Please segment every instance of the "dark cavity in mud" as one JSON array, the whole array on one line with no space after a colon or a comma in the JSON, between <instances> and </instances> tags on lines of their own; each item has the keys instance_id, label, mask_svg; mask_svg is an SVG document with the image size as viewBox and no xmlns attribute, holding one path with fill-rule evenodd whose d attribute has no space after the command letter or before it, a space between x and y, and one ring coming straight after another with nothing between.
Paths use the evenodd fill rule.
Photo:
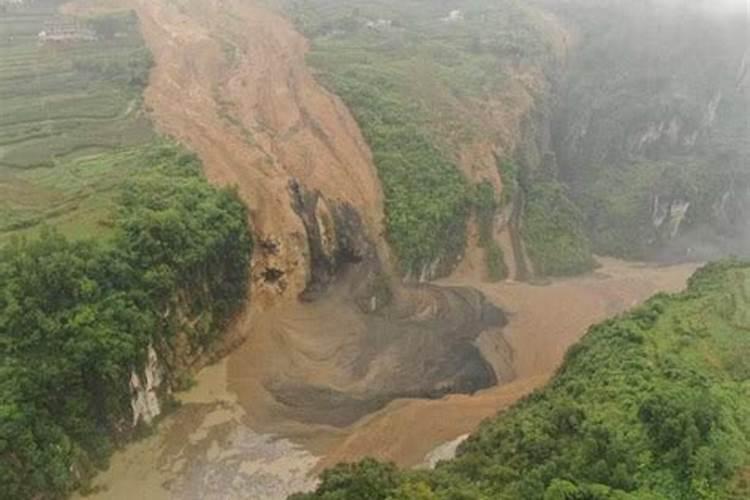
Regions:
<instances>
[{"instance_id":1,"label":"dark cavity in mud","mask_svg":"<svg viewBox=\"0 0 750 500\"><path fill-rule=\"evenodd\" d=\"M377 313L367 313L351 306L345 318L338 324L335 318L330 318L326 327L333 330L313 334L323 338L347 339L332 353L305 351L304 356L316 358L310 365L325 366L311 378L298 377L290 378L283 373L266 381L265 387L281 405L286 416L302 422L342 427L349 425L398 398L438 398L451 393L469 393L498 384L497 369L486 360L477 342L482 332L491 331L500 344L506 346L510 361L510 349L505 345L499 328L506 324L506 314L486 300L480 292L469 288L425 286L401 291L400 306L389 306ZM335 367L328 378L318 376L329 367ZM321 356L330 356L324 365L318 364ZM327 341L313 341L308 345L326 345ZM302 356L298 352L295 356L297 364Z\"/></svg>"}]
</instances>

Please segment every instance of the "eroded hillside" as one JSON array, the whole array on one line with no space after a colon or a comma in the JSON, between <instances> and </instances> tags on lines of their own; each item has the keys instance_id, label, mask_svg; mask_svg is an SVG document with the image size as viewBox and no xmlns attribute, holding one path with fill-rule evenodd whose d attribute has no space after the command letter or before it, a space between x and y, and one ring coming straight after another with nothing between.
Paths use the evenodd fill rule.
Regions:
<instances>
[{"instance_id":1,"label":"eroded hillside","mask_svg":"<svg viewBox=\"0 0 750 500\"><path fill-rule=\"evenodd\" d=\"M316 223L321 225L323 251L344 259L365 258L363 247L339 248L362 238L376 244L382 217L379 185L365 145L352 118L339 100L318 87L304 64L306 41L281 17L248 1L170 2L136 2L134 6L157 64L145 97L159 128L190 145L203 159L208 177L219 184L236 185L250 208L253 228L262 249L254 256L253 285L260 302L277 293L297 297L312 281L316 255L308 244L308 230L295 208L297 196L307 196L292 189L295 182L320 199L310 207ZM361 220L360 234L351 234L345 242L337 212L352 206Z\"/></svg>"},{"instance_id":2,"label":"eroded hillside","mask_svg":"<svg viewBox=\"0 0 750 500\"><path fill-rule=\"evenodd\" d=\"M283 7L311 40L312 48L308 60L320 81L342 97L353 112L373 150L375 163L385 192L386 236L399 260L401 273L425 280L450 273L458 264L479 279L526 278L534 274L567 274L591 268L592 261L580 216L557 181L554 158L549 156L549 120L556 79L565 64L569 35L554 17L533 6L512 1L484 2L374 2L317 0L310 2L285 2ZM545 216L556 211L555 221Z\"/></svg>"},{"instance_id":3,"label":"eroded hillside","mask_svg":"<svg viewBox=\"0 0 750 500\"><path fill-rule=\"evenodd\" d=\"M149 293L168 297L149 304L178 340L162 353L140 337L132 355L143 368L130 382L134 423L160 405L152 383L161 366L201 364L205 346L227 324L231 340L247 339L220 367L221 390L179 410L164 439L157 435L136 450L139 458L116 462L113 495L128 498L144 476L145 495L201 498L211 494L276 498L311 485L307 473L323 455L322 466L371 454L414 466L437 444L464 436L481 420L537 388L553 374L564 352L592 322L631 306L657 290L678 290L692 267L657 268L604 261L602 272L542 286L515 282L591 271L597 264L591 249L627 256L702 256L688 238L710 227L722 250L742 248L747 192L747 60L742 23L725 17L666 6L644 11L625 3L485 1L346 1L258 2L243 0L85 0L64 5L63 12L84 20L95 14L115 12L132 27L136 16L154 63L141 104L145 55L136 29L125 33L137 56L127 65L93 63L85 57L58 61L33 46L33 30L27 30L23 55L46 62L47 91L58 77L92 75L92 85L122 91L98 117L72 116L79 130L95 130L97 125L122 126L121 146L128 145L130 126L148 120L196 153L210 182L237 190L237 197L200 188L230 206L232 230L214 237L208 193L176 199L168 180L160 179L145 196L122 196L139 221L161 223L126 245L137 266L164 258L174 268L142 269ZM48 154L19 144L36 144L38 132L69 140L76 160L53 157L54 173L63 172L77 189L59 205L76 213L93 199L85 176L91 166L107 166L95 180L141 176L132 163L159 163L152 156L120 151L92 161L79 147L72 127L66 136L44 100L26 129L9 131L0 153ZM400 496L441 490L441 484L388 472ZM513 481L513 471L492 469L499 479L539 495L549 486L572 490L560 481ZM202 244L216 243L190 267L169 259ZM235 315L251 248L253 252L245 314ZM50 188L58 177L25 180L14 171L14 185ZM23 227L59 214L28 215L11 207ZM245 214L237 199L246 203L255 244L237 223ZM92 421L107 421L94 383ZM170 163L195 168L194 157L169 151ZM72 478L63 490L91 473L60 464ZM127 370L117 364L110 382L123 389ZM98 217L91 226L102 233L119 225ZM258 433L274 433L307 446L301 452L296 446ZM180 201L181 211L169 210L159 195ZM74 287L70 296L89 294L91 285ZM228 293L233 307L213 313ZM0 458L15 467L13 454L0 450ZM216 257L224 247L232 251L228 261ZM186 288L210 288L206 297ZM17 482L30 496L36 486ZM120 81L131 69L136 80ZM705 40L694 34L711 27ZM24 192L13 198L22 207Z\"/></svg>"},{"instance_id":4,"label":"eroded hillside","mask_svg":"<svg viewBox=\"0 0 750 500\"><path fill-rule=\"evenodd\" d=\"M598 253L634 258L699 259L748 252L746 225L748 170L747 14L740 2L726 2L727 6L709 2L516 2L370 2L318 0L282 3L290 16L311 41L310 63L321 82L341 96L353 112L373 150L375 163L384 188L386 235L405 273L428 278L449 273L459 260L461 271L480 277L573 274L591 268L591 246ZM486 204L484 186L490 186L498 197ZM490 218L482 213L490 205Z\"/></svg>"}]
</instances>

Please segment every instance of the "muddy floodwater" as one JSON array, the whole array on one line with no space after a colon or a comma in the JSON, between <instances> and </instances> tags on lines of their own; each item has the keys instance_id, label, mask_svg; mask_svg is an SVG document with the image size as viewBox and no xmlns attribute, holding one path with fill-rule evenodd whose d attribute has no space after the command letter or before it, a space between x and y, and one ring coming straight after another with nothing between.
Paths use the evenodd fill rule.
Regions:
<instances>
[{"instance_id":1,"label":"muddy floodwater","mask_svg":"<svg viewBox=\"0 0 750 500\"><path fill-rule=\"evenodd\" d=\"M285 498L289 493L314 487L314 480L309 474L318 461L316 457L291 441L271 435L254 432L247 424L244 410L237 402L237 396L227 391L227 361L203 369L199 375L197 384L192 390L178 395L181 407L162 421L153 435L131 444L113 456L109 469L95 479L95 493L85 497L118 500L140 498L152 500L169 499Z\"/></svg>"},{"instance_id":2,"label":"muddy floodwater","mask_svg":"<svg viewBox=\"0 0 750 500\"><path fill-rule=\"evenodd\" d=\"M396 462L403 466L422 466L451 456L459 442L485 418L493 415L546 382L559 365L567 348L584 334L590 325L630 308L659 291L679 291L697 265L653 266L602 259L600 269L589 275L539 284L517 283L482 284L466 282L459 276L439 284L447 287L472 286L482 291L489 301L507 313L508 325L493 332L511 347L513 380L500 380L499 385L468 394L453 394L434 399L396 398L346 426L321 423L319 405L314 408L316 419L308 419L296 412L285 411L260 380L276 375L273 356L305 348L305 319L318 321L320 314L337 315L335 301L324 301L324 305L295 304L252 322L246 343L219 363L200 371L193 389L177 395L181 406L163 420L153 434L114 454L109 469L98 475L94 482L95 492L86 498L99 499L283 499L290 493L315 487L314 473L325 466L370 455ZM295 331L277 343L274 339L285 326ZM294 372L295 364L285 360L284 370ZM274 321L285 314L289 316L284 324ZM338 410L334 401L328 411L333 415ZM311 337L320 327L310 323Z\"/></svg>"}]
</instances>

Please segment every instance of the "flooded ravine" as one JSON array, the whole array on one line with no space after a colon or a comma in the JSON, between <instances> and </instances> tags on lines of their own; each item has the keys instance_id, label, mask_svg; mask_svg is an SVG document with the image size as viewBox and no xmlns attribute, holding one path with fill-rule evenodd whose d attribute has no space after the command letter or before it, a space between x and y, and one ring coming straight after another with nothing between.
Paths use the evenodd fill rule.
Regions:
<instances>
[{"instance_id":1,"label":"flooded ravine","mask_svg":"<svg viewBox=\"0 0 750 500\"><path fill-rule=\"evenodd\" d=\"M149 499L284 498L292 492L307 489L314 485L314 479L308 473L319 460L312 454L288 440L254 432L248 424L244 409L238 404L236 395L227 389L227 359L201 370L196 384L191 390L178 394L179 408L162 420L153 434L127 446L112 457L109 469L97 476L94 482L94 493L85 498L118 499L144 498Z\"/></svg>"},{"instance_id":2,"label":"flooded ravine","mask_svg":"<svg viewBox=\"0 0 750 500\"><path fill-rule=\"evenodd\" d=\"M395 293L411 294L395 306L395 319L365 314L345 287L318 301L298 302L315 268L309 226L318 231L317 243L337 241L315 224L345 208L362 219L346 240L367 242L353 251L362 274L396 277L385 238L383 194L371 153L345 104L320 86L304 60L309 45L289 21L260 2L237 0L82 0L67 6L70 13L126 6L136 12L155 64L143 99L157 128L198 154L211 183L235 186L248 207L257 244L251 274L250 314L238 329L245 342L227 357L197 374L195 387L176 396L181 405L161 421L153 434L114 454L109 469L95 477L93 499L277 499L314 486L316 473L326 466L371 455L409 468L450 456L461 440L481 422L548 381L567 349L593 324L639 303L657 292L681 290L696 265L661 267L601 259L601 268L589 275L534 284L517 282L485 283L476 274L458 272L442 282ZM324 201L311 214L295 209L302 192ZM507 256L516 253L508 232L501 242Z\"/></svg>"},{"instance_id":3,"label":"flooded ravine","mask_svg":"<svg viewBox=\"0 0 750 500\"><path fill-rule=\"evenodd\" d=\"M456 394L437 399L397 399L352 424L338 427L309 421L282 410L259 381L276 369L272 358L287 349L295 348L287 343L305 340L305 320L310 321L310 333L315 333L317 315L337 315L335 303L286 305L248 322L250 331L244 344L219 363L200 371L193 388L176 396L182 405L160 423L154 434L128 446L114 455L109 469L95 477L92 498L111 499L139 498L160 499L278 499L315 485L314 473L324 466L369 456L392 460L403 466L414 466L449 455L462 436L472 431L483 418L488 418L547 381L568 349L592 324L635 305L659 291L681 290L697 265L653 266L603 259L600 269L586 276L552 281L543 285L512 282L489 284L467 282L459 277L439 283L443 286L474 286L508 314L509 323L499 332L511 347L515 380L470 395ZM279 343L272 337L288 326L296 331ZM294 362L283 366L284 371L295 371ZM277 319L286 318L281 327ZM328 411L338 412L334 404Z\"/></svg>"}]
</instances>

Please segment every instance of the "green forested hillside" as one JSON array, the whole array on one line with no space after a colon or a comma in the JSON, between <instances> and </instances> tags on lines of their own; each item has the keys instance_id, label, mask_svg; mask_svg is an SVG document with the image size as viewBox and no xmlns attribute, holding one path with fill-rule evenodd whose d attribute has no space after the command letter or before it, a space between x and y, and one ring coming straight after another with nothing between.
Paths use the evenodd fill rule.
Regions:
<instances>
[{"instance_id":1,"label":"green forested hillside","mask_svg":"<svg viewBox=\"0 0 750 500\"><path fill-rule=\"evenodd\" d=\"M308 59L321 81L343 98L354 114L372 150L384 189L388 237L405 270L417 270L439 258L445 264L461 253L470 206L471 182L483 179L466 179L461 148L479 139L507 145L507 135L485 121L483 111L500 103L508 109L522 109L522 100L508 90L520 80L533 101L514 151L504 151L501 160L515 160L531 181L521 188L526 209L516 221L537 274L569 274L592 269L591 251L628 258L696 257L710 259L746 251L747 233L742 223L750 212L748 96L746 16L711 10L711 2L547 0L439 1L279 0L312 43ZM504 116L495 122L513 121Z\"/></svg>"},{"instance_id":2,"label":"green forested hillside","mask_svg":"<svg viewBox=\"0 0 750 500\"><path fill-rule=\"evenodd\" d=\"M738 8L733 15L715 7L716 2L621 2L616 0L559 2L540 0L578 33L576 44L572 45L566 74L560 83L558 106L552 126L553 144L564 180L569 184L574 199L586 216L589 232L597 252L633 258L686 254L706 259L746 251L746 224L750 186L750 123L747 118L750 107L749 79L742 75L747 61L747 13L742 1L733 2Z\"/></svg>"},{"instance_id":3,"label":"green forested hillside","mask_svg":"<svg viewBox=\"0 0 750 500\"><path fill-rule=\"evenodd\" d=\"M428 472L398 471L392 467L372 461L339 466L324 473L317 493L296 496L296 500L457 499L541 499L545 500L634 499L745 499L750 495L750 264L731 261L708 265L691 278L687 292L674 295L659 295L631 312L593 327L584 339L568 352L564 364L550 384L494 419L486 422L460 449L457 457Z\"/></svg>"},{"instance_id":4,"label":"green forested hillside","mask_svg":"<svg viewBox=\"0 0 750 500\"><path fill-rule=\"evenodd\" d=\"M358 0L280 1L300 29L313 42L308 61L323 84L340 96L352 111L374 155L374 161L384 189L387 236L400 261L403 273L418 273L435 262L441 263L437 275L449 271L464 248L466 236L465 226L473 205L480 201L473 198L472 182L460 168L462 148L473 143L497 143L501 134L495 130L513 124L487 123L487 107L509 109L509 115L524 107L526 98L540 105L545 100L542 70L555 65L555 35L549 19L529 4L515 0L436 2L379 0L374 2ZM551 274L568 274L570 269L590 268L590 252L582 257L576 251L589 252L586 237L578 228L579 220L569 218L546 238L556 247L556 257L549 255L540 238L528 238L528 246L542 245L533 257ZM493 248L487 251L489 275L502 278L505 264L497 246L487 242ZM583 237L581 243L556 245L558 235L567 241ZM540 168L536 158L522 164L529 171ZM547 257L572 263L547 265ZM512 160L517 151L506 151L507 160ZM567 197L562 190L552 203ZM532 146L535 137L522 139Z\"/></svg>"},{"instance_id":5,"label":"green forested hillside","mask_svg":"<svg viewBox=\"0 0 750 500\"><path fill-rule=\"evenodd\" d=\"M0 248L0 485L0 499L57 498L83 483L95 468L105 464L114 444L131 433L130 374L144 365L148 345L153 345L162 356L167 356L176 333L186 334L190 348L198 351L216 339L230 316L245 299L250 248L245 206L231 192L215 190L201 177L197 161L172 147L152 148L149 172L122 186L109 239L71 241L53 230L45 229L37 239L15 239ZM164 373L169 380L178 373Z\"/></svg>"}]
</instances>

